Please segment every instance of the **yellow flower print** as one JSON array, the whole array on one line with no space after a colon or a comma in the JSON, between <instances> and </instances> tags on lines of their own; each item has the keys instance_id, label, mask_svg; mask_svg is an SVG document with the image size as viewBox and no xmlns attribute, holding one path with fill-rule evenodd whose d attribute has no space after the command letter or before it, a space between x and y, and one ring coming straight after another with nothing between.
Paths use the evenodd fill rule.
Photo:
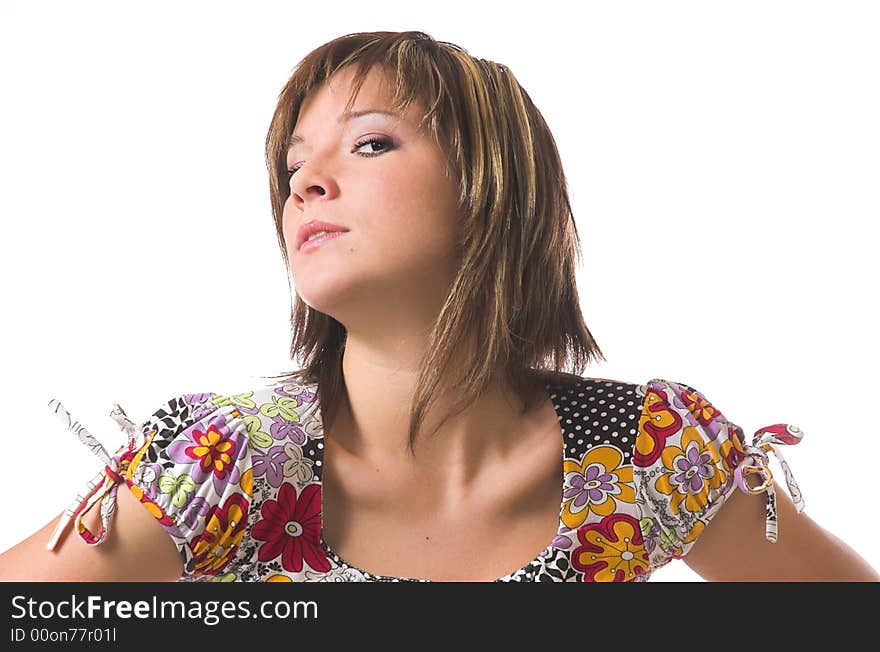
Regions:
<instances>
[{"instance_id":1,"label":"yellow flower print","mask_svg":"<svg viewBox=\"0 0 880 652\"><path fill-rule=\"evenodd\" d=\"M211 575L219 574L231 560L245 533L248 508L248 500L241 494L233 493L226 501L222 507L217 506L210 512L203 532L191 542L190 547L193 553L195 568L199 574Z\"/></svg>"},{"instance_id":2,"label":"yellow flower print","mask_svg":"<svg viewBox=\"0 0 880 652\"><path fill-rule=\"evenodd\" d=\"M685 544L694 542L701 535L705 528L705 523L701 520L697 520L693 528L684 539L680 542Z\"/></svg>"},{"instance_id":3,"label":"yellow flower print","mask_svg":"<svg viewBox=\"0 0 880 652\"><path fill-rule=\"evenodd\" d=\"M162 521L163 519L167 520L161 509L151 500L147 496L145 501L145 495L142 489L138 485L132 484L128 486L132 493L156 519Z\"/></svg>"},{"instance_id":4,"label":"yellow flower print","mask_svg":"<svg viewBox=\"0 0 880 652\"><path fill-rule=\"evenodd\" d=\"M632 462L636 467L648 467L655 463L665 446L667 439L677 434L681 427L683 422L681 415L669 405L665 393L649 390L646 394L643 410L640 417Z\"/></svg>"},{"instance_id":5,"label":"yellow flower print","mask_svg":"<svg viewBox=\"0 0 880 652\"><path fill-rule=\"evenodd\" d=\"M249 498L253 496L253 467L246 470L240 477L240 486L242 490Z\"/></svg>"},{"instance_id":6,"label":"yellow flower print","mask_svg":"<svg viewBox=\"0 0 880 652\"><path fill-rule=\"evenodd\" d=\"M720 487L726 482L728 475L716 449L710 445L706 445L697 428L687 425L683 430L680 447L672 445L666 446L661 455L663 466L662 475L656 480L655 489L670 496L670 509L678 516L682 501L686 510L694 514L700 513L708 504L711 491Z\"/></svg>"},{"instance_id":7,"label":"yellow flower print","mask_svg":"<svg viewBox=\"0 0 880 652\"><path fill-rule=\"evenodd\" d=\"M720 414L718 410L709 402L705 398L700 396L696 391L692 391L685 389L681 394L682 400L689 412L695 416L699 423L707 425Z\"/></svg>"},{"instance_id":8,"label":"yellow flower print","mask_svg":"<svg viewBox=\"0 0 880 652\"><path fill-rule=\"evenodd\" d=\"M744 434L739 426L728 423L727 437L721 438L720 453L725 470L730 474L738 466L745 456L744 448L742 443L745 439Z\"/></svg>"},{"instance_id":9,"label":"yellow flower print","mask_svg":"<svg viewBox=\"0 0 880 652\"><path fill-rule=\"evenodd\" d=\"M227 467L231 466L232 460L229 453L235 449L235 444L218 431L213 424L206 432L195 431L193 438L197 444L186 450L199 460L200 467L205 473L214 470L215 474L224 472Z\"/></svg>"},{"instance_id":10,"label":"yellow flower print","mask_svg":"<svg viewBox=\"0 0 880 652\"><path fill-rule=\"evenodd\" d=\"M571 558L573 568L584 573L584 581L607 582L634 581L638 576L647 574L650 570L650 564L639 521L627 514L617 513L579 528L577 534L578 546L573 550Z\"/></svg>"},{"instance_id":11,"label":"yellow flower print","mask_svg":"<svg viewBox=\"0 0 880 652\"><path fill-rule=\"evenodd\" d=\"M267 582L292 582L293 580L289 577L285 575L278 574L274 574L265 580Z\"/></svg>"},{"instance_id":12,"label":"yellow flower print","mask_svg":"<svg viewBox=\"0 0 880 652\"><path fill-rule=\"evenodd\" d=\"M622 466L624 457L619 449L613 446L595 446L586 453L580 463L572 460L565 460L564 465L565 487L563 494L563 505L562 520L568 528L577 528L583 524L591 511L600 517L610 515L617 510L617 501L635 503L632 465Z\"/></svg>"}]
</instances>

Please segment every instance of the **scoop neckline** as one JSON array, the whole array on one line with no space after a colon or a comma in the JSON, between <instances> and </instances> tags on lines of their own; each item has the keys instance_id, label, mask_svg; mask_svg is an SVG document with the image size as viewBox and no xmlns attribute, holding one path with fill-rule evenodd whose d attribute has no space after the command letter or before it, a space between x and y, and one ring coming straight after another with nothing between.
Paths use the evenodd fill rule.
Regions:
<instances>
[{"instance_id":1,"label":"scoop neckline","mask_svg":"<svg viewBox=\"0 0 880 652\"><path fill-rule=\"evenodd\" d=\"M466 583L497 583L513 577L546 557L548 552L554 550L554 543L560 535L562 527L562 518L565 502L565 452L566 448L564 428L558 402L553 398L560 388L550 383L544 383L545 399L550 401L556 414L559 425L559 432L561 444L562 466L562 495L559 506L556 530L549 544L523 565L494 580L461 580ZM319 537L321 546L325 554L335 561L343 570L352 570L362 574L371 580L379 581L433 583L439 583L439 580L377 574L354 565L335 552L324 539L323 517L324 513L323 493L323 473L320 481L321 489L321 523ZM320 404L316 410L322 424L321 435L323 440L323 421ZM320 449L320 458L323 466L325 446Z\"/></svg>"}]
</instances>

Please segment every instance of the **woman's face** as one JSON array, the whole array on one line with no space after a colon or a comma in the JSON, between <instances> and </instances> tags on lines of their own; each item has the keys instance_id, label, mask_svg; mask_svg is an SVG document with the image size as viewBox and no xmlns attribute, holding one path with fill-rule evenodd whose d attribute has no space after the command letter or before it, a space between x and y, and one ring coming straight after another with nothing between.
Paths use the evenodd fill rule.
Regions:
<instances>
[{"instance_id":1,"label":"woman's face","mask_svg":"<svg viewBox=\"0 0 880 652\"><path fill-rule=\"evenodd\" d=\"M293 133L303 139L288 150L287 167L295 170L290 179L290 195L283 208L283 229L295 290L308 305L335 318L347 328L370 327L381 321L390 334L414 325L423 330L426 319L433 321L447 292L455 270L458 184L444 175L445 158L426 132L415 129L423 107L413 105L401 118L373 113L346 120L340 118L350 91L351 69L343 69L326 85L313 90L302 105ZM352 113L369 109L389 110L391 91L376 67L366 79L352 108ZM296 250L297 229L312 218L345 227L349 231L307 252Z\"/></svg>"}]
</instances>

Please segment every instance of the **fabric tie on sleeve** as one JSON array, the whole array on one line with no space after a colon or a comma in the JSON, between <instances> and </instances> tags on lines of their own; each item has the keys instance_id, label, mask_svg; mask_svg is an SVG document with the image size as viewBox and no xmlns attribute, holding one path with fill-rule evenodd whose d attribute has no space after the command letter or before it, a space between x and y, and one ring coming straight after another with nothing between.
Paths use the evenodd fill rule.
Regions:
<instances>
[{"instance_id":1,"label":"fabric tie on sleeve","mask_svg":"<svg viewBox=\"0 0 880 652\"><path fill-rule=\"evenodd\" d=\"M766 493L766 522L765 535L768 542L777 543L778 527L776 500L772 474L770 470L768 452L772 452L777 457L784 472L789 491L798 513L802 512L805 506L801 493L792 473L780 450L773 445L796 445L803 439L803 431L795 425L781 423L761 428L754 433L751 445L745 444L744 449L745 455L734 471L735 482L743 492L750 494ZM748 485L744 476L757 474L762 480L761 484L753 488Z\"/></svg>"},{"instance_id":2,"label":"fabric tie on sleeve","mask_svg":"<svg viewBox=\"0 0 880 652\"><path fill-rule=\"evenodd\" d=\"M87 544L93 546L101 544L109 532L111 520L116 508L116 495L119 482L123 481L123 474L134 457L137 433L135 424L129 419L122 408L116 402L110 414L127 436L128 440L117 452L115 456L110 456L106 449L84 426L74 419L58 400L52 399L48 404L50 409L81 442L105 464L104 468L89 482L64 512L47 545L48 550L54 550L58 543L67 524L73 519L77 532ZM83 518L100 499L100 511L102 524L100 532L95 536L82 522Z\"/></svg>"}]
</instances>

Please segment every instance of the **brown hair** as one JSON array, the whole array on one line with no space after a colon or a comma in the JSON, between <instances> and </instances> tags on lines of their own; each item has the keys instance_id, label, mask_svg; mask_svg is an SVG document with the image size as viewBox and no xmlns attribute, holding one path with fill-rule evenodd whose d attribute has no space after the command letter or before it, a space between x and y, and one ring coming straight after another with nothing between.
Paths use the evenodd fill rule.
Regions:
<instances>
[{"instance_id":1,"label":"brown hair","mask_svg":"<svg viewBox=\"0 0 880 652\"><path fill-rule=\"evenodd\" d=\"M437 425L474 402L500 371L523 403L523 415L542 400L546 382L577 379L592 359L605 359L582 318L575 281L575 267L581 263L580 241L569 201L566 181L554 139L539 110L506 66L473 57L462 48L419 31L393 32L382 31L348 34L317 47L299 62L280 94L266 139L266 159L275 227L290 282L290 266L282 228L282 209L290 194L286 158L288 142L306 95L345 65L357 66L345 111L350 110L366 76L376 64L396 89L391 109L403 111L413 102L428 108L419 127L427 123L432 140L447 156L447 174L457 174L460 186L458 252L460 266L432 327L410 411L409 448L414 455L414 442L436 391L454 388L460 397ZM291 291L291 360L301 356L301 369L278 376L263 376L316 385L324 428L332 426L343 390L342 360L347 330L330 316L313 309ZM461 351L473 351L472 362L461 367ZM570 362L575 372L563 371Z\"/></svg>"}]
</instances>

